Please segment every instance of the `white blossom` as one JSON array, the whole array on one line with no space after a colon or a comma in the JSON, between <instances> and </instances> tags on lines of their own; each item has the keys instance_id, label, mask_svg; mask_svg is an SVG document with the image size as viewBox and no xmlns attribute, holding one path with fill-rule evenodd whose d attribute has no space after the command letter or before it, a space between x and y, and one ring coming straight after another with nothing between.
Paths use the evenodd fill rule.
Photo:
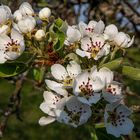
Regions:
<instances>
[{"instance_id":1,"label":"white blossom","mask_svg":"<svg viewBox=\"0 0 140 140\"><path fill-rule=\"evenodd\" d=\"M48 87L52 90L58 93L61 93L63 95L67 95L68 93L66 89L67 88L72 88L73 86L74 79L80 72L81 74L81 68L79 64L78 64L74 61L70 61L70 65L69 63L66 68L63 66L59 64L54 64L51 68L51 72L52 76L59 82L57 82L50 80L46 79L45 81Z\"/></svg>"},{"instance_id":2,"label":"white blossom","mask_svg":"<svg viewBox=\"0 0 140 140\"><path fill-rule=\"evenodd\" d=\"M93 66L91 69L91 77L93 78L97 76L100 77L101 80L105 82L105 87L102 92L103 97L106 101L111 102L109 103L115 102L122 99L123 98L122 93L122 91L121 84L115 81L113 81L114 76L113 72L109 69L105 67L104 67L100 69L98 71L96 66Z\"/></svg>"},{"instance_id":3,"label":"white blossom","mask_svg":"<svg viewBox=\"0 0 140 140\"><path fill-rule=\"evenodd\" d=\"M41 125L46 125L55 121L57 117L56 110L57 112L57 113L61 111L64 107L65 103L67 99L68 98L55 93L47 91L46 90L43 94L44 100L42 104L41 102L40 109L49 116L45 117L44 116L40 118L39 123Z\"/></svg>"},{"instance_id":4,"label":"white blossom","mask_svg":"<svg viewBox=\"0 0 140 140\"><path fill-rule=\"evenodd\" d=\"M117 137L120 137L122 135L126 135L130 134L133 129L134 125L132 121L128 118L132 112L129 108L124 105L120 104L117 102L118 103L108 104L106 105L105 112L104 116L106 129L108 134L111 134Z\"/></svg>"},{"instance_id":5,"label":"white blossom","mask_svg":"<svg viewBox=\"0 0 140 140\"><path fill-rule=\"evenodd\" d=\"M124 48L128 48L133 44L134 40L134 36L133 35L132 40L129 35L124 33L125 32L120 32L115 36L114 41L118 46Z\"/></svg>"},{"instance_id":6,"label":"white blossom","mask_svg":"<svg viewBox=\"0 0 140 140\"><path fill-rule=\"evenodd\" d=\"M109 69L105 67L101 68L98 70L96 66L93 66L91 69L91 77L94 78L94 77L98 77L103 81L104 81L106 85L112 83L114 75L112 71Z\"/></svg>"},{"instance_id":7,"label":"white blossom","mask_svg":"<svg viewBox=\"0 0 140 140\"><path fill-rule=\"evenodd\" d=\"M107 85L105 89L102 94L103 94L103 98L110 103L116 102L121 100L122 98L123 100L122 91L121 84L115 81L111 82L113 83L107 84Z\"/></svg>"},{"instance_id":8,"label":"white blossom","mask_svg":"<svg viewBox=\"0 0 140 140\"><path fill-rule=\"evenodd\" d=\"M37 30L37 32L35 34L35 39L39 41L40 41L45 37L45 33L44 30L40 29L41 30Z\"/></svg>"},{"instance_id":9,"label":"white blossom","mask_svg":"<svg viewBox=\"0 0 140 140\"><path fill-rule=\"evenodd\" d=\"M70 125L74 127L80 126L81 125L87 122L90 117L92 112L90 108L87 104L84 104L77 100L78 99L74 96L71 96L67 101L65 106L64 109L59 112L56 111L57 117L58 118L56 118L58 122L64 123L68 125Z\"/></svg>"},{"instance_id":10,"label":"white blossom","mask_svg":"<svg viewBox=\"0 0 140 140\"><path fill-rule=\"evenodd\" d=\"M30 16L34 14L34 11L31 5L27 2L23 2L20 6L19 9L20 13L24 16L25 16L29 15L27 16L31 15Z\"/></svg>"},{"instance_id":11,"label":"white blossom","mask_svg":"<svg viewBox=\"0 0 140 140\"><path fill-rule=\"evenodd\" d=\"M0 24L4 24L6 21L12 17L12 15L11 11L9 7L5 5L1 5L0 8L0 15L1 13L0 18Z\"/></svg>"},{"instance_id":12,"label":"white blossom","mask_svg":"<svg viewBox=\"0 0 140 140\"><path fill-rule=\"evenodd\" d=\"M90 105L94 103L95 104L99 101L101 97L100 98L101 94L100 93L102 89L103 89L105 85L104 81L103 81L97 76L96 76L92 78L90 73L86 71L81 73L75 78L73 89L74 95L76 95L79 101L80 101L86 104Z\"/></svg>"},{"instance_id":13,"label":"white blossom","mask_svg":"<svg viewBox=\"0 0 140 140\"><path fill-rule=\"evenodd\" d=\"M20 56L24 50L25 48L24 39L22 35L18 32L16 30L12 29L11 33L11 37L10 37L7 35L0 35L0 63L3 63L7 61L8 60L13 60Z\"/></svg>"},{"instance_id":14,"label":"white blossom","mask_svg":"<svg viewBox=\"0 0 140 140\"><path fill-rule=\"evenodd\" d=\"M22 20L18 21L18 23L14 25L14 28L22 33L26 33L30 32L35 28L36 24L36 23L35 19L31 16L26 16L28 17L24 17Z\"/></svg>"},{"instance_id":15,"label":"white blossom","mask_svg":"<svg viewBox=\"0 0 140 140\"><path fill-rule=\"evenodd\" d=\"M47 116L47 117L44 116L39 119L39 124L42 126L47 125L57 120L56 119L56 118L51 116Z\"/></svg>"},{"instance_id":16,"label":"white blossom","mask_svg":"<svg viewBox=\"0 0 140 140\"><path fill-rule=\"evenodd\" d=\"M106 43L105 42L105 38L101 35L94 35L96 36L92 36L92 38L86 37L82 38L81 41L81 49L77 49L76 52L76 53L82 57L88 57L89 59L91 58L95 58L93 59L97 60L102 57L108 55L110 51L110 45Z\"/></svg>"},{"instance_id":17,"label":"white blossom","mask_svg":"<svg viewBox=\"0 0 140 140\"><path fill-rule=\"evenodd\" d=\"M76 28L74 27L76 26L68 26L67 32L66 33L67 37L64 43L67 45L70 45L76 42L77 42L81 39L81 35L80 31Z\"/></svg>"},{"instance_id":18,"label":"white blossom","mask_svg":"<svg viewBox=\"0 0 140 140\"><path fill-rule=\"evenodd\" d=\"M104 32L107 36L108 35L109 40L113 40L114 38L118 33L118 28L113 24L109 24L111 25L106 26Z\"/></svg>"},{"instance_id":19,"label":"white blossom","mask_svg":"<svg viewBox=\"0 0 140 140\"><path fill-rule=\"evenodd\" d=\"M14 19L17 21L18 21L22 20L23 16L20 10L16 10L13 15Z\"/></svg>"},{"instance_id":20,"label":"white blossom","mask_svg":"<svg viewBox=\"0 0 140 140\"><path fill-rule=\"evenodd\" d=\"M93 37L91 36L94 34L99 34L103 33L104 28L105 26L103 22L104 21L99 20L101 21L97 22L93 20L91 21L87 24L86 24L83 22L81 22L78 24L80 32L81 32L82 36L82 37L87 36Z\"/></svg>"},{"instance_id":21,"label":"white blossom","mask_svg":"<svg viewBox=\"0 0 140 140\"><path fill-rule=\"evenodd\" d=\"M51 10L47 7L44 8L39 11L39 18L43 20L44 19L46 19L50 17L51 15Z\"/></svg>"}]
</instances>

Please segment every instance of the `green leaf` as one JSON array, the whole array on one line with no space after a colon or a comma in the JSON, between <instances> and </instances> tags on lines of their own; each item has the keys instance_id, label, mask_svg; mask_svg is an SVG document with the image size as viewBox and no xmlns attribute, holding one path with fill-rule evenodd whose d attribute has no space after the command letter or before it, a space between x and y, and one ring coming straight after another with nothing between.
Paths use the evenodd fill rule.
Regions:
<instances>
[{"instance_id":1,"label":"green leaf","mask_svg":"<svg viewBox=\"0 0 140 140\"><path fill-rule=\"evenodd\" d=\"M58 38L58 42L57 43L54 47L54 48L56 51L60 50L63 46L64 45L65 37L64 33L60 31L57 31L56 33Z\"/></svg>"},{"instance_id":2,"label":"green leaf","mask_svg":"<svg viewBox=\"0 0 140 140\"><path fill-rule=\"evenodd\" d=\"M67 22L62 20L63 19L58 18L55 22L55 27L56 27L61 31L64 33L66 33L68 27L68 23Z\"/></svg>"},{"instance_id":3,"label":"green leaf","mask_svg":"<svg viewBox=\"0 0 140 140\"><path fill-rule=\"evenodd\" d=\"M54 23L50 28L49 30L50 36L50 40L48 41L53 42L53 46L55 51L57 51L61 49L63 47L65 39L65 34L58 28L60 27L56 27ZM59 24L61 23L56 23ZM59 20L58 22L60 22Z\"/></svg>"},{"instance_id":4,"label":"green leaf","mask_svg":"<svg viewBox=\"0 0 140 140\"><path fill-rule=\"evenodd\" d=\"M44 77L45 71L46 70L45 67L41 67L40 69L33 69L33 71L34 79L40 83L41 83Z\"/></svg>"},{"instance_id":5,"label":"green leaf","mask_svg":"<svg viewBox=\"0 0 140 140\"><path fill-rule=\"evenodd\" d=\"M99 68L106 67L110 69L111 70L115 70L119 68L123 61L123 60L122 56L121 58L119 58L104 64L100 66L99 67Z\"/></svg>"},{"instance_id":6,"label":"green leaf","mask_svg":"<svg viewBox=\"0 0 140 140\"><path fill-rule=\"evenodd\" d=\"M49 28L49 32L50 36L49 42L53 42L53 46L57 44L58 40L57 34L54 32L54 24Z\"/></svg>"},{"instance_id":7,"label":"green leaf","mask_svg":"<svg viewBox=\"0 0 140 140\"><path fill-rule=\"evenodd\" d=\"M140 48L129 48L127 51L127 57L131 59L136 62L140 62L140 54L139 56L140 52Z\"/></svg>"},{"instance_id":8,"label":"green leaf","mask_svg":"<svg viewBox=\"0 0 140 140\"><path fill-rule=\"evenodd\" d=\"M113 137L115 136L108 134L107 133L105 128L98 128L100 129L96 129L96 133L98 138L98 140L123 140L120 136L120 138Z\"/></svg>"},{"instance_id":9,"label":"green leaf","mask_svg":"<svg viewBox=\"0 0 140 140\"><path fill-rule=\"evenodd\" d=\"M140 80L140 69L129 66L123 66L122 69L122 74L134 80Z\"/></svg>"},{"instance_id":10,"label":"green leaf","mask_svg":"<svg viewBox=\"0 0 140 140\"><path fill-rule=\"evenodd\" d=\"M56 26L61 27L63 23L63 20L59 18L55 21Z\"/></svg>"},{"instance_id":11,"label":"green leaf","mask_svg":"<svg viewBox=\"0 0 140 140\"><path fill-rule=\"evenodd\" d=\"M27 69L26 65L22 63L3 63L5 64L0 64L0 77L11 77L19 74L23 72Z\"/></svg>"}]
</instances>

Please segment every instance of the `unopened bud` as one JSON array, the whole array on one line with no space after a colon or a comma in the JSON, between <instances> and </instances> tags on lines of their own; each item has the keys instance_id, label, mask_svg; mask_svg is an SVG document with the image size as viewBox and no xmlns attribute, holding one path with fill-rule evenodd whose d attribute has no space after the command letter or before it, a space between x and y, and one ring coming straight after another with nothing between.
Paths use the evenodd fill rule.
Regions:
<instances>
[{"instance_id":1,"label":"unopened bud","mask_svg":"<svg viewBox=\"0 0 140 140\"><path fill-rule=\"evenodd\" d=\"M39 13L39 17L40 19L44 19L49 18L51 14L51 10L49 8L45 7L46 8L41 9Z\"/></svg>"},{"instance_id":2,"label":"unopened bud","mask_svg":"<svg viewBox=\"0 0 140 140\"><path fill-rule=\"evenodd\" d=\"M36 40L40 41L45 37L45 33L44 30L40 30L42 29L38 30L35 34L35 36Z\"/></svg>"},{"instance_id":3,"label":"unopened bud","mask_svg":"<svg viewBox=\"0 0 140 140\"><path fill-rule=\"evenodd\" d=\"M14 19L17 21L21 20L23 17L20 11L21 10L16 10L13 15Z\"/></svg>"},{"instance_id":4,"label":"unopened bud","mask_svg":"<svg viewBox=\"0 0 140 140\"><path fill-rule=\"evenodd\" d=\"M33 10L31 5L27 2L23 2L20 6L19 9L23 16L32 15L34 14L34 10Z\"/></svg>"}]
</instances>

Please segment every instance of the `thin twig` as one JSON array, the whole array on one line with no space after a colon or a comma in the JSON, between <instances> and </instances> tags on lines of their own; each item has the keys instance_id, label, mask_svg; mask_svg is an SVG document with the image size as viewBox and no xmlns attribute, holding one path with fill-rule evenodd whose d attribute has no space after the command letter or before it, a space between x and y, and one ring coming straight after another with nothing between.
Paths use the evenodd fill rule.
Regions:
<instances>
[{"instance_id":1,"label":"thin twig","mask_svg":"<svg viewBox=\"0 0 140 140\"><path fill-rule=\"evenodd\" d=\"M15 89L13 93L10 98L7 108L3 111L3 118L1 122L0 123L0 137L2 137L6 128L7 124L9 119L12 114L16 114L17 118L21 120L19 114L20 100L21 102L20 93L23 86L24 78L27 74L29 72L26 72L22 74L20 78L16 81L15 85Z\"/></svg>"}]
</instances>

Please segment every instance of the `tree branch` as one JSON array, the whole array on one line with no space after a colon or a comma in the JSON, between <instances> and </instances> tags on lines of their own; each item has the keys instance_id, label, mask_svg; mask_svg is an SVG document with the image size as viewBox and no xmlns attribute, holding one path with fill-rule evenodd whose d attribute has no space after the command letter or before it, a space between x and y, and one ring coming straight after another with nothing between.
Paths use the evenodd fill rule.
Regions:
<instances>
[{"instance_id":1,"label":"tree branch","mask_svg":"<svg viewBox=\"0 0 140 140\"><path fill-rule=\"evenodd\" d=\"M16 81L15 85L15 89L9 100L9 102L7 107L3 112L3 118L0 124L0 137L2 137L7 125L9 119L12 114L15 114L20 121L21 119L19 115L19 110L21 98L20 97L21 90L23 86L24 78L26 76L28 72L26 72L22 74L20 78Z\"/></svg>"}]
</instances>

